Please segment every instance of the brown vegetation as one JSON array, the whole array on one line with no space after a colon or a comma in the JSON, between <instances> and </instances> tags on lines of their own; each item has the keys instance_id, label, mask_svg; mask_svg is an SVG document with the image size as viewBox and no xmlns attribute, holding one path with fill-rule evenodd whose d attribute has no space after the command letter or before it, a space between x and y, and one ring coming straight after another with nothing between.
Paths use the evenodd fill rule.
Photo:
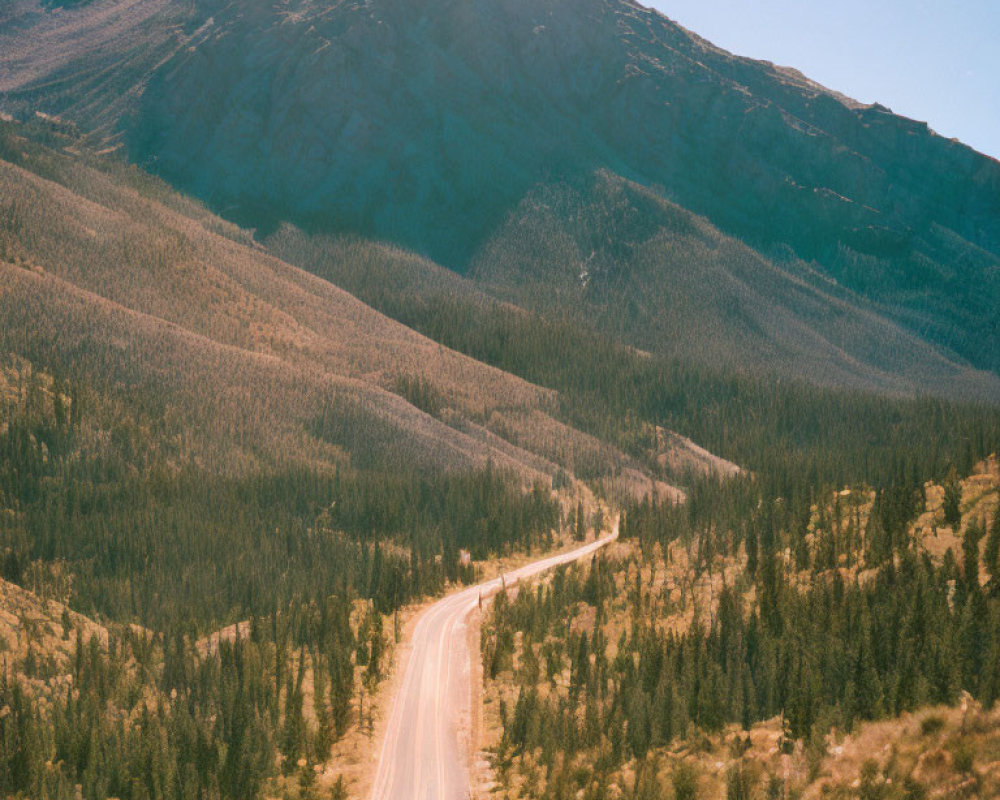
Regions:
<instances>
[{"instance_id":1,"label":"brown vegetation","mask_svg":"<svg viewBox=\"0 0 1000 800\"><path fill-rule=\"evenodd\" d=\"M178 445L178 458L193 457L223 470L238 471L262 460L337 463L346 459L386 459L442 467L484 464L488 458L530 481L552 478L561 467L572 473L605 474L628 461L620 452L553 419L557 395L448 349L383 316L331 284L266 254L244 233L135 170L103 161L68 157L22 136L16 125L3 131L6 161L0 164L0 252L3 274L4 349L56 361L73 359L77 368L106 377L109 385L143 386L169 401L169 418L189 421ZM380 246L360 243L338 255L361 263L381 252ZM335 436L317 434L315 420L331 414L346 421Z\"/></svg>"}]
</instances>

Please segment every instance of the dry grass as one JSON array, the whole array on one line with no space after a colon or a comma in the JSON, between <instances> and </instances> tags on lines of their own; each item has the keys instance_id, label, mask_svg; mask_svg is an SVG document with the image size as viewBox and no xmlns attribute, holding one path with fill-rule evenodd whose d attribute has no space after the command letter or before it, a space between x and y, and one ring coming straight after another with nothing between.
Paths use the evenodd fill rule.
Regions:
<instances>
[{"instance_id":1,"label":"dry grass","mask_svg":"<svg viewBox=\"0 0 1000 800\"><path fill-rule=\"evenodd\" d=\"M778 787L780 796L811 800L826 798L858 799L865 768L874 772L871 782L886 800L906 798L905 789L920 785L928 798L968 798L978 800L997 797L1000 790L1000 711L984 712L972 701L956 707L926 709L889 721L862 724L849 736L832 731L818 751L810 752L800 745L786 752L779 718L763 722L744 733L733 726L717 736L705 737L695 746L678 746L659 753L659 773L661 785L669 785L671 772L683 761L696 768L701 798L726 798L726 771L740 763L755 779L752 785L760 798L768 797L769 786ZM635 763L627 765L612 790L612 797L629 797L635 777ZM941 722L941 727L928 735L922 732L922 722L930 717ZM956 752L971 760L971 770L965 771L956 766ZM746 751L737 757L736 744Z\"/></svg>"},{"instance_id":2,"label":"dry grass","mask_svg":"<svg viewBox=\"0 0 1000 800\"><path fill-rule=\"evenodd\" d=\"M62 602L51 597L44 597L0 578L0 660L9 670L8 677L17 674L22 683L41 696L65 686L69 682L77 635L82 635L84 642L95 636L105 644L109 638L107 629L84 616L72 611ZM35 677L28 677L20 673L18 668L28 656L30 649L39 668ZM46 575L48 587L52 585L52 579ZM35 565L34 573L40 569L40 565Z\"/></svg>"},{"instance_id":3,"label":"dry grass","mask_svg":"<svg viewBox=\"0 0 1000 800\"><path fill-rule=\"evenodd\" d=\"M970 523L984 522L988 525L1000 510L1000 459L994 455L975 466L972 474L961 480L961 494L960 509L962 513L962 520L957 530L945 522L943 509L944 487L929 482L926 487L927 502L925 510L917 519L912 527L913 537L939 563L950 550L958 564L962 563L962 539ZM980 580L984 584L988 578L984 561L980 560ZM986 536L980 542L981 555L986 546Z\"/></svg>"}]
</instances>

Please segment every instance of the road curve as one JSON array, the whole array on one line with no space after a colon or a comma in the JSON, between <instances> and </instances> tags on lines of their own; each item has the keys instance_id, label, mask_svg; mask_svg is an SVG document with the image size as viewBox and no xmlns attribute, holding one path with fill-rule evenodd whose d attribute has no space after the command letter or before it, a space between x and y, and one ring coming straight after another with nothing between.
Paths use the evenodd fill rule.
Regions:
<instances>
[{"instance_id":1,"label":"road curve","mask_svg":"<svg viewBox=\"0 0 1000 800\"><path fill-rule=\"evenodd\" d=\"M470 614L478 608L480 599L491 596L501 588L501 579L497 578L446 596L423 612L417 621L403 678L393 702L392 711L382 744L370 800L464 800L470 796L469 754L459 746L459 722L470 719L471 674L466 625ZM545 558L505 574L502 578L508 586L547 570L588 556L617 537L617 521L610 535L574 550Z\"/></svg>"}]
</instances>

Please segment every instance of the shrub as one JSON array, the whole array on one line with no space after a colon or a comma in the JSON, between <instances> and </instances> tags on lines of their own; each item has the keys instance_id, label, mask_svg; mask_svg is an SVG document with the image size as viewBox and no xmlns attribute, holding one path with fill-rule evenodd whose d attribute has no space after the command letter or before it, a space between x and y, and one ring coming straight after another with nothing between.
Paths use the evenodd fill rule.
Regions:
<instances>
[{"instance_id":1,"label":"shrub","mask_svg":"<svg viewBox=\"0 0 1000 800\"><path fill-rule=\"evenodd\" d=\"M952 752L953 756L953 766L956 771L962 773L971 773L973 769L973 762L974 760L972 751L963 743L959 743L954 748Z\"/></svg>"},{"instance_id":2,"label":"shrub","mask_svg":"<svg viewBox=\"0 0 1000 800\"><path fill-rule=\"evenodd\" d=\"M698 796L698 778L696 770L691 764L681 761L676 764L672 774L672 783L675 800L695 800Z\"/></svg>"},{"instance_id":3,"label":"shrub","mask_svg":"<svg viewBox=\"0 0 1000 800\"><path fill-rule=\"evenodd\" d=\"M934 735L939 732L944 728L945 722L941 716L937 715L931 715L924 718L921 722L921 735L926 736Z\"/></svg>"}]
</instances>

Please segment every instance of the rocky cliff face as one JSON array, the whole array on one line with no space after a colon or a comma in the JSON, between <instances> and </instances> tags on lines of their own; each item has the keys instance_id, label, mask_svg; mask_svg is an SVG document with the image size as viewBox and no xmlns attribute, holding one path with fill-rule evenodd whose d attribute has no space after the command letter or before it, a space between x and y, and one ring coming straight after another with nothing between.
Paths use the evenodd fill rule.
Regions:
<instances>
[{"instance_id":1,"label":"rocky cliff face","mask_svg":"<svg viewBox=\"0 0 1000 800\"><path fill-rule=\"evenodd\" d=\"M114 123L101 134L120 137L131 157L243 223L267 229L286 219L314 230L346 230L397 242L464 273L528 195L545 185L588 182L600 169L624 177L701 216L773 261L809 263L821 281L834 281L873 300L884 313L981 367L1000 369L1000 332L995 321L1000 292L1000 164L879 106L862 106L789 70L730 55L650 10L626 0L343 0L169 1L145 30L164 52L156 64L136 63L135 46L100 64L103 82L127 67L136 75L126 102L116 99ZM82 104L34 75L32 81L8 81L2 104L17 109L46 103L87 123L101 103ZM92 55L59 67L63 87L84 80L97 93ZM59 12L66 19L127 0L106 0L83 9ZM617 247L632 247L625 231Z\"/></svg>"}]
</instances>

